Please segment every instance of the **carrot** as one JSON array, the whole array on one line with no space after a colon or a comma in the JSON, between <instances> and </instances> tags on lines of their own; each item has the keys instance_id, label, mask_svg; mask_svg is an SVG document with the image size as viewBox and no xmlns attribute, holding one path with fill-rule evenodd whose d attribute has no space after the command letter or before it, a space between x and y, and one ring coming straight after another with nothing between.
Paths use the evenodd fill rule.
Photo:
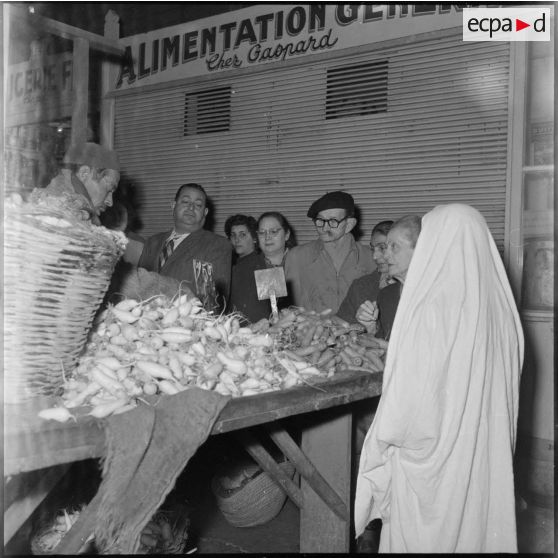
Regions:
<instances>
[{"instance_id":1,"label":"carrot","mask_svg":"<svg viewBox=\"0 0 558 558\"><path fill-rule=\"evenodd\" d=\"M312 338L314 341L319 340L321 340L321 337L324 331L324 327L322 324L318 324L315 330ZM328 338L326 333L324 341Z\"/></svg>"},{"instance_id":2,"label":"carrot","mask_svg":"<svg viewBox=\"0 0 558 558\"><path fill-rule=\"evenodd\" d=\"M308 359L309 362L314 365L320 360L321 356L325 349L325 345L322 349L322 347L316 347L316 349Z\"/></svg>"},{"instance_id":3,"label":"carrot","mask_svg":"<svg viewBox=\"0 0 558 558\"><path fill-rule=\"evenodd\" d=\"M312 355L316 350L316 345L311 344L309 345L294 349L292 349L292 353L300 357L304 357Z\"/></svg>"},{"instance_id":4,"label":"carrot","mask_svg":"<svg viewBox=\"0 0 558 558\"><path fill-rule=\"evenodd\" d=\"M293 361L298 361L305 362L304 358L300 356L294 352L290 350L285 349L282 351L283 355Z\"/></svg>"},{"instance_id":5,"label":"carrot","mask_svg":"<svg viewBox=\"0 0 558 558\"><path fill-rule=\"evenodd\" d=\"M355 349L353 345L349 344L344 347L344 351L351 357L353 358L362 359L362 356Z\"/></svg>"},{"instance_id":6,"label":"carrot","mask_svg":"<svg viewBox=\"0 0 558 558\"><path fill-rule=\"evenodd\" d=\"M326 349L321 355L319 359L316 363L316 366L321 369L325 369L335 358L336 356L335 352L331 349Z\"/></svg>"},{"instance_id":7,"label":"carrot","mask_svg":"<svg viewBox=\"0 0 558 558\"><path fill-rule=\"evenodd\" d=\"M346 321L336 315L332 315L330 318L333 323L343 328L349 328L350 324Z\"/></svg>"},{"instance_id":8,"label":"carrot","mask_svg":"<svg viewBox=\"0 0 558 558\"><path fill-rule=\"evenodd\" d=\"M379 338L373 336L367 335L360 335L358 339L359 345L369 348L383 348L382 342L385 343L385 341Z\"/></svg>"},{"instance_id":9,"label":"carrot","mask_svg":"<svg viewBox=\"0 0 558 558\"><path fill-rule=\"evenodd\" d=\"M343 350L339 353L339 355L342 359L342 363L346 365L347 367L351 367L353 364L351 357Z\"/></svg>"},{"instance_id":10,"label":"carrot","mask_svg":"<svg viewBox=\"0 0 558 558\"><path fill-rule=\"evenodd\" d=\"M317 327L317 325L313 324L306 331L303 336L301 344L303 347L307 347L311 342L312 340Z\"/></svg>"},{"instance_id":11,"label":"carrot","mask_svg":"<svg viewBox=\"0 0 558 558\"><path fill-rule=\"evenodd\" d=\"M370 350L366 352L366 356L375 368L379 371L383 370L384 368L384 364L379 355L373 351Z\"/></svg>"}]
</instances>

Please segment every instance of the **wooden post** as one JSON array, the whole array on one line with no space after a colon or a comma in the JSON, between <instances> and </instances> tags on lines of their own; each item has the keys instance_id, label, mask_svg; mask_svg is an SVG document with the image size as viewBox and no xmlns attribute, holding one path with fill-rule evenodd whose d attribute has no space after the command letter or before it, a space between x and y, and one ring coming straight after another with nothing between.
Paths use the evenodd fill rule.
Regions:
<instances>
[{"instance_id":1,"label":"wooden post","mask_svg":"<svg viewBox=\"0 0 558 558\"><path fill-rule=\"evenodd\" d=\"M265 426L271 438L295 466L297 470L304 479L339 518L345 521L349 521L349 513L344 501L339 497L312 463L300 449L296 443L284 429L276 423L271 423Z\"/></svg>"},{"instance_id":2,"label":"wooden post","mask_svg":"<svg viewBox=\"0 0 558 558\"><path fill-rule=\"evenodd\" d=\"M316 421L304 428L302 435L302 450L327 482L341 498L348 510L350 503L351 462L351 434L352 416L350 408L343 408L324 411ZM350 521L342 521L312 488L306 480L301 476L301 484L305 505L300 511L300 553L310 552L347 553L350 547Z\"/></svg>"},{"instance_id":3,"label":"wooden post","mask_svg":"<svg viewBox=\"0 0 558 558\"><path fill-rule=\"evenodd\" d=\"M254 459L273 479L278 485L291 499L301 509L304 505L304 500L300 490L283 470L280 466L254 436L249 430L245 429L236 432L236 436L240 441L244 448Z\"/></svg>"},{"instance_id":4,"label":"wooden post","mask_svg":"<svg viewBox=\"0 0 558 558\"><path fill-rule=\"evenodd\" d=\"M114 98L109 99L105 98L106 93L112 89L116 80L118 67L114 60L108 60L105 58L102 63L101 76L101 94L100 117L100 144L112 149L114 144L114 116L115 102ZM118 40L120 32L119 15L112 10L108 10L105 19L104 36L108 39Z\"/></svg>"},{"instance_id":5,"label":"wooden post","mask_svg":"<svg viewBox=\"0 0 558 558\"><path fill-rule=\"evenodd\" d=\"M73 46L73 64L72 68L73 78L73 100L72 117L71 144L85 142L87 138L88 95L89 67L89 41L82 38L75 38Z\"/></svg>"}]
</instances>

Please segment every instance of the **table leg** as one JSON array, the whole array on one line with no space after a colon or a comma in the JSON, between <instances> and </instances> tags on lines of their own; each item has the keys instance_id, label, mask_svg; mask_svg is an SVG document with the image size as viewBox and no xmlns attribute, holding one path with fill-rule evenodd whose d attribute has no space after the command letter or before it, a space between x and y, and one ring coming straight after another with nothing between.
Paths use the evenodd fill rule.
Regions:
<instances>
[{"instance_id":1,"label":"table leg","mask_svg":"<svg viewBox=\"0 0 558 558\"><path fill-rule=\"evenodd\" d=\"M302 450L325 479L345 503L346 507L350 510L351 454L351 435L352 415L350 409L339 408L322 412L313 416L313 420L305 425L302 434ZM300 553L310 552L345 553L349 551L350 543L350 522L340 519L316 493L302 477L301 484L305 505L300 511Z\"/></svg>"}]
</instances>

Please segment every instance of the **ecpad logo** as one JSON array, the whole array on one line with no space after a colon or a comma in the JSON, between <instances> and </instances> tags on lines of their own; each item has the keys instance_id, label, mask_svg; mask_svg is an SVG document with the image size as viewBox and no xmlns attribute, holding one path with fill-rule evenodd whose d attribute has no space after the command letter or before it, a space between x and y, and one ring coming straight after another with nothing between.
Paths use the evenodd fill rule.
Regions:
<instances>
[{"instance_id":1,"label":"ecpad logo","mask_svg":"<svg viewBox=\"0 0 558 558\"><path fill-rule=\"evenodd\" d=\"M463 41L550 41L552 6L533 5L529 7L491 8L463 8Z\"/></svg>"}]
</instances>

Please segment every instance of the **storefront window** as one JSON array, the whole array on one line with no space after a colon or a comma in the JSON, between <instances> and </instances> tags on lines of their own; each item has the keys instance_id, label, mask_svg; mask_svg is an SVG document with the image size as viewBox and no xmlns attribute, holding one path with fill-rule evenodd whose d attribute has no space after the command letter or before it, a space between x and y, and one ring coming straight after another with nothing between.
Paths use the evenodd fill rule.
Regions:
<instances>
[{"instance_id":1,"label":"storefront window","mask_svg":"<svg viewBox=\"0 0 558 558\"><path fill-rule=\"evenodd\" d=\"M34 15L30 13L25 17L25 8L16 5L15 11L8 10L9 31L7 44L8 62L5 98L4 158L3 181L5 194L30 192L33 188L46 186L59 169L63 156L70 144L72 132L73 88L73 41L43 31L34 19ZM90 88L88 103L88 129L86 135L88 141L98 141L99 118L98 93ZM99 82L93 77L99 72L98 63L90 62L90 84Z\"/></svg>"}]
</instances>

